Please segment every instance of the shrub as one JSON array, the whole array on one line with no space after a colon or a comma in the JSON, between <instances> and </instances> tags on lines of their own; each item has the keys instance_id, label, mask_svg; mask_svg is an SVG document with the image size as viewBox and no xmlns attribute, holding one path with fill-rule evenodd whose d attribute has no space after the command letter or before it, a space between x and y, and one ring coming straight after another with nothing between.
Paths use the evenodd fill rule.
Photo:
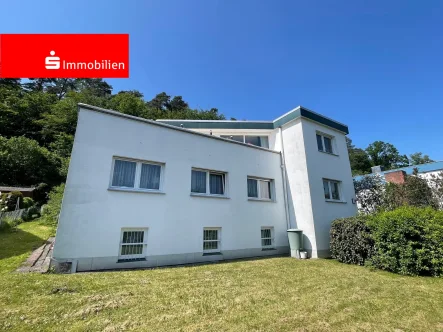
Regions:
<instances>
[{"instance_id":1,"label":"shrub","mask_svg":"<svg viewBox=\"0 0 443 332\"><path fill-rule=\"evenodd\" d=\"M32 198L28 197L24 197L23 200L23 208L29 208L34 205L34 200Z\"/></svg>"},{"instance_id":2,"label":"shrub","mask_svg":"<svg viewBox=\"0 0 443 332\"><path fill-rule=\"evenodd\" d=\"M0 232L4 232L9 231L17 229L15 228L23 221L20 219L15 219L8 217L4 217L0 222Z\"/></svg>"},{"instance_id":3,"label":"shrub","mask_svg":"<svg viewBox=\"0 0 443 332\"><path fill-rule=\"evenodd\" d=\"M0 210L5 211L14 211L16 208L17 203L18 199L20 199L19 204L19 208L23 208L23 197L22 193L17 191L12 191L14 192L6 193L2 194L1 197Z\"/></svg>"},{"instance_id":4,"label":"shrub","mask_svg":"<svg viewBox=\"0 0 443 332\"><path fill-rule=\"evenodd\" d=\"M40 209L39 207L34 205L29 208L23 213L22 218L25 221L30 221L39 217L40 217Z\"/></svg>"},{"instance_id":5,"label":"shrub","mask_svg":"<svg viewBox=\"0 0 443 332\"><path fill-rule=\"evenodd\" d=\"M435 210L431 208L421 208L405 206L395 210L386 212L382 212L372 217L369 221L368 225L370 229L375 246L374 251L369 260L370 265L385 270L402 274L411 275L427 275L438 276L443 275L443 212Z\"/></svg>"},{"instance_id":6,"label":"shrub","mask_svg":"<svg viewBox=\"0 0 443 332\"><path fill-rule=\"evenodd\" d=\"M43 215L45 221L51 225L56 226L58 221L58 217L60 212L65 186L65 184L62 184L53 188L49 194L49 198L48 203L44 206Z\"/></svg>"},{"instance_id":7,"label":"shrub","mask_svg":"<svg viewBox=\"0 0 443 332\"><path fill-rule=\"evenodd\" d=\"M338 219L333 222L330 233L330 244L332 257L343 263L363 265L365 262L372 254L374 246L373 241L370 235L370 230L367 224L369 217L364 215L359 215L354 217Z\"/></svg>"}]
</instances>

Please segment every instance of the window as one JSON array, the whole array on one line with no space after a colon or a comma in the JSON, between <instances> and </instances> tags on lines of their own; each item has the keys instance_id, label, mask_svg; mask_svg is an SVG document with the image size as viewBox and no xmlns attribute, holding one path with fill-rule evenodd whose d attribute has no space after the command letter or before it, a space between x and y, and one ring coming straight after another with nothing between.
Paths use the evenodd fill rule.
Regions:
<instances>
[{"instance_id":1,"label":"window","mask_svg":"<svg viewBox=\"0 0 443 332\"><path fill-rule=\"evenodd\" d=\"M191 180L191 193L205 195L226 196L226 173L213 171L204 170L192 169Z\"/></svg>"},{"instance_id":2,"label":"window","mask_svg":"<svg viewBox=\"0 0 443 332\"><path fill-rule=\"evenodd\" d=\"M317 142L318 150L323 152L330 153L332 154L333 152L332 143L333 137L332 137L317 133L316 138L317 138Z\"/></svg>"},{"instance_id":3,"label":"window","mask_svg":"<svg viewBox=\"0 0 443 332\"><path fill-rule=\"evenodd\" d=\"M323 183L324 195L326 200L333 200L340 201L340 182L338 181L323 179Z\"/></svg>"},{"instance_id":4,"label":"window","mask_svg":"<svg viewBox=\"0 0 443 332\"><path fill-rule=\"evenodd\" d=\"M269 143L268 136L263 136L243 135L221 135L220 137L233 140L239 142L253 145L266 148L269 148Z\"/></svg>"},{"instance_id":5,"label":"window","mask_svg":"<svg viewBox=\"0 0 443 332\"><path fill-rule=\"evenodd\" d=\"M271 200L273 199L273 195L272 191L273 187L273 180L267 179L252 178L248 177L247 179L248 195L249 198L263 200Z\"/></svg>"},{"instance_id":6,"label":"window","mask_svg":"<svg viewBox=\"0 0 443 332\"><path fill-rule=\"evenodd\" d=\"M149 162L130 160L119 159L115 158L113 165L111 187L116 188L131 188L136 190L153 191L160 191L163 164Z\"/></svg>"},{"instance_id":7,"label":"window","mask_svg":"<svg viewBox=\"0 0 443 332\"><path fill-rule=\"evenodd\" d=\"M206 253L220 252L221 248L221 228L204 228L203 233L203 252Z\"/></svg>"},{"instance_id":8,"label":"window","mask_svg":"<svg viewBox=\"0 0 443 332\"><path fill-rule=\"evenodd\" d=\"M131 260L143 258L145 257L145 251L147 235L147 229L122 229L120 244L120 248L119 257L120 260Z\"/></svg>"},{"instance_id":9,"label":"window","mask_svg":"<svg viewBox=\"0 0 443 332\"><path fill-rule=\"evenodd\" d=\"M261 242L262 248L266 249L269 248L273 248L274 246L274 232L273 227L262 227L261 230Z\"/></svg>"}]
</instances>

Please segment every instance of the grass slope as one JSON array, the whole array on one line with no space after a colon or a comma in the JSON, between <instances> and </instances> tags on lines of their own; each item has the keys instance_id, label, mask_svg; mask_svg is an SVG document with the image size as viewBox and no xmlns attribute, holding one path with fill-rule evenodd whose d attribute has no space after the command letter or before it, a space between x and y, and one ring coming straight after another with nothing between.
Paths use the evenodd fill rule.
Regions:
<instances>
[{"instance_id":1,"label":"grass slope","mask_svg":"<svg viewBox=\"0 0 443 332\"><path fill-rule=\"evenodd\" d=\"M300 261L289 258L276 258L188 267L147 270L56 275L19 274L12 272L30 252L32 248L40 245L52 231L38 221L21 225L17 233L0 234L0 329L20 331L32 330L115 331L127 330L166 331L170 330L193 331L244 331L249 330L272 331L427 331L443 330L443 279L406 277L350 265L341 264L331 260L314 260Z\"/></svg>"}]
</instances>

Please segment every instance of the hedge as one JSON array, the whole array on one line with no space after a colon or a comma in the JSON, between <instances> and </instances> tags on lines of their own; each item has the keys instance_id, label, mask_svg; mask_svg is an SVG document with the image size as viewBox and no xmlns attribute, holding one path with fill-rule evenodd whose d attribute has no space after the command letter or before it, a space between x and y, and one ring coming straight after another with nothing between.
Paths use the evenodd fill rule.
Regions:
<instances>
[{"instance_id":1,"label":"hedge","mask_svg":"<svg viewBox=\"0 0 443 332\"><path fill-rule=\"evenodd\" d=\"M364 216L360 215L355 217L339 219L334 221L331 228L331 250L333 258L341 262L362 265L370 265L377 268L405 275L418 275L443 276L443 211L438 211L431 208L421 208L407 206L391 211L378 213L371 216Z\"/></svg>"},{"instance_id":2,"label":"hedge","mask_svg":"<svg viewBox=\"0 0 443 332\"><path fill-rule=\"evenodd\" d=\"M365 215L359 215L354 217L337 219L333 222L330 234L331 243L330 244L332 257L341 262L351 264L364 265L367 258L371 256L374 246L373 242L367 222L369 217Z\"/></svg>"}]
</instances>

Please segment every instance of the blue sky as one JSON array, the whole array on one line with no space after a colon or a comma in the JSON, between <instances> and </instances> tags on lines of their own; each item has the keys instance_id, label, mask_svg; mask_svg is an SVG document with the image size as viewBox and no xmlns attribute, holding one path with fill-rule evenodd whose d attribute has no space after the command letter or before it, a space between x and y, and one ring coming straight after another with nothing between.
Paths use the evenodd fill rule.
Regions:
<instances>
[{"instance_id":1,"label":"blue sky","mask_svg":"<svg viewBox=\"0 0 443 332\"><path fill-rule=\"evenodd\" d=\"M392 143L404 154L422 151L437 160L443 160L442 140L443 136L443 1L326 1L231 0L103 1L12 1L0 0L0 7L4 9L0 22L0 33L130 33L130 78L109 80L115 90L139 89L148 100L158 93L164 91L171 95L182 95L191 106L205 108L216 107L228 117L251 120L268 120L273 119L299 105L303 106L349 125L351 138L358 147L365 147L376 139Z\"/></svg>"}]
</instances>

